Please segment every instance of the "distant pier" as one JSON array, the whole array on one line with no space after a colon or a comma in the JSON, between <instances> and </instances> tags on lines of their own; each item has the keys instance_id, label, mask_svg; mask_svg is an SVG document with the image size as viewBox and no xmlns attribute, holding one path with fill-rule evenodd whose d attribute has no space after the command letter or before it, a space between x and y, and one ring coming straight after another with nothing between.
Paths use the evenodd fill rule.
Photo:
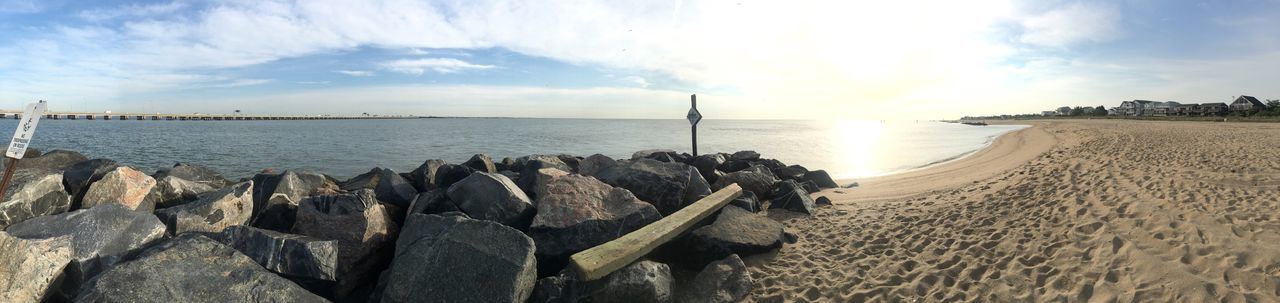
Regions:
<instances>
[{"instance_id":1,"label":"distant pier","mask_svg":"<svg viewBox=\"0 0 1280 303\"><path fill-rule=\"evenodd\" d=\"M63 120L121 120L184 121L233 121L256 120L340 120L363 119L410 119L425 118L418 116L378 116L374 115L350 116L318 115L263 115L241 114L174 114L152 113L85 113L63 112L48 112L43 115L42 119ZM22 112L0 112L0 119L21 119Z\"/></svg>"}]
</instances>

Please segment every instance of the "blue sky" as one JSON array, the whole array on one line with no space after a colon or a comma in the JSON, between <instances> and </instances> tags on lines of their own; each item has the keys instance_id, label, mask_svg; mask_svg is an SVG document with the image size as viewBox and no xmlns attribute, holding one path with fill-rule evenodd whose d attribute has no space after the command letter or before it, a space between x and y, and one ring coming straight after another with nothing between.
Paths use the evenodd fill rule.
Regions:
<instances>
[{"instance_id":1,"label":"blue sky","mask_svg":"<svg viewBox=\"0 0 1280 303\"><path fill-rule=\"evenodd\" d=\"M1112 105L1135 98L1189 102L1222 102L1239 93L1280 100L1280 0L1228 1L616 1L301 1L70 1L0 0L0 108L15 108L37 99L49 100L54 111L176 112L244 112L304 114L349 114L356 113L491 116L642 118L682 118L690 92L699 94L701 110L710 118L929 119L982 114L1036 112L1062 105Z\"/></svg>"}]
</instances>

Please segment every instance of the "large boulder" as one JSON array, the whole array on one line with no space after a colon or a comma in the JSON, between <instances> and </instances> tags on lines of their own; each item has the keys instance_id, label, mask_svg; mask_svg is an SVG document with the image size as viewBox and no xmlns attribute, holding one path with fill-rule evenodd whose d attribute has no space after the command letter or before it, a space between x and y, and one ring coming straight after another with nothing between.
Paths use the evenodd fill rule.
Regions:
<instances>
[{"instance_id":1,"label":"large boulder","mask_svg":"<svg viewBox=\"0 0 1280 303\"><path fill-rule=\"evenodd\" d=\"M839 186L825 170L813 170L805 173L803 177L804 181L812 181L817 184L818 187L823 188L838 188Z\"/></svg>"},{"instance_id":2,"label":"large boulder","mask_svg":"<svg viewBox=\"0 0 1280 303\"><path fill-rule=\"evenodd\" d=\"M805 174L809 172L807 168L799 165L792 165L776 169L773 170L774 175L781 179L788 180L804 180Z\"/></svg>"},{"instance_id":3,"label":"large boulder","mask_svg":"<svg viewBox=\"0 0 1280 303\"><path fill-rule=\"evenodd\" d=\"M337 285L330 290L332 295L339 298L346 297L351 291L373 279L386 259L384 248L390 244L398 228L385 206L378 202L373 191L368 189L361 189L353 192L335 195L312 196L303 199L298 208L296 221L291 233L327 240L336 240L338 247Z\"/></svg>"},{"instance_id":4,"label":"large boulder","mask_svg":"<svg viewBox=\"0 0 1280 303\"><path fill-rule=\"evenodd\" d=\"M152 204L157 208L163 208L175 206L187 203L198 199L199 195L221 189L208 183L192 181L174 176L164 176L156 180L156 185L147 196L151 201L146 203Z\"/></svg>"},{"instance_id":5,"label":"large boulder","mask_svg":"<svg viewBox=\"0 0 1280 303\"><path fill-rule=\"evenodd\" d=\"M695 264L705 264L712 261L722 259L734 254L746 256L769 252L779 248L783 245L784 237L784 226L780 223L763 215L755 214L737 207L726 207L721 210L713 223L693 230L685 240L684 248L690 251L681 254Z\"/></svg>"},{"instance_id":6,"label":"large boulder","mask_svg":"<svg viewBox=\"0 0 1280 303\"><path fill-rule=\"evenodd\" d=\"M153 176L157 179L161 179L165 177L171 176L195 182L202 183L214 188L220 188L229 186L235 183L227 179L215 170L202 166L194 164L179 162L172 167L158 172Z\"/></svg>"},{"instance_id":7,"label":"large boulder","mask_svg":"<svg viewBox=\"0 0 1280 303\"><path fill-rule=\"evenodd\" d=\"M91 208L99 205L111 203L122 204L132 210L141 210L150 211L154 209L156 201L145 199L157 183L155 179L136 169L126 166L119 166L104 175L97 181L90 184L81 200L80 208L84 209Z\"/></svg>"},{"instance_id":8,"label":"large boulder","mask_svg":"<svg viewBox=\"0 0 1280 303\"><path fill-rule=\"evenodd\" d=\"M752 192L758 197L766 199L770 198L773 187L779 181L765 166L752 166L751 168L723 175L719 177L713 187L715 189L719 189L735 183L742 187L746 191Z\"/></svg>"},{"instance_id":9,"label":"large boulder","mask_svg":"<svg viewBox=\"0 0 1280 303\"><path fill-rule=\"evenodd\" d=\"M422 214L436 214L448 212L461 212L447 196L444 189L435 189L427 192L419 193L407 212L407 214L411 214L415 213Z\"/></svg>"},{"instance_id":10,"label":"large boulder","mask_svg":"<svg viewBox=\"0 0 1280 303\"><path fill-rule=\"evenodd\" d=\"M142 252L136 259L118 264L108 269L85 285L76 301L81 302L327 302L325 299L309 292L292 282L274 274L260 266L251 259L232 248L199 234L190 233L181 235Z\"/></svg>"},{"instance_id":11,"label":"large boulder","mask_svg":"<svg viewBox=\"0 0 1280 303\"><path fill-rule=\"evenodd\" d=\"M506 177L499 174L476 172L470 176L450 186L446 194L458 209L475 219L493 221L522 230L527 228L536 211L527 195Z\"/></svg>"},{"instance_id":12,"label":"large boulder","mask_svg":"<svg viewBox=\"0 0 1280 303\"><path fill-rule=\"evenodd\" d=\"M755 161L760 159L761 155L757 152L750 150L745 150L743 151L739 151L734 153L730 156L730 160L745 161Z\"/></svg>"},{"instance_id":13,"label":"large boulder","mask_svg":"<svg viewBox=\"0 0 1280 303\"><path fill-rule=\"evenodd\" d=\"M476 154L467 161L461 165L469 167L478 171L490 173L496 173L498 172L491 158L486 154Z\"/></svg>"},{"instance_id":14,"label":"large boulder","mask_svg":"<svg viewBox=\"0 0 1280 303\"><path fill-rule=\"evenodd\" d=\"M579 166L577 172L582 175L590 176L606 168L614 166L618 164L617 161L607 156L600 154L595 154L590 156L589 156L579 162Z\"/></svg>"},{"instance_id":15,"label":"large boulder","mask_svg":"<svg viewBox=\"0 0 1280 303\"><path fill-rule=\"evenodd\" d=\"M65 170L74 164L86 160L84 156L74 151L58 150L54 150L41 155L30 155L33 153L38 153L37 149L29 148L23 158L19 160L16 168L20 170L23 169L35 169L55 171L61 171ZM7 161L0 161L0 170L6 169Z\"/></svg>"},{"instance_id":16,"label":"large boulder","mask_svg":"<svg viewBox=\"0 0 1280 303\"><path fill-rule=\"evenodd\" d=\"M685 287L677 288L677 302L702 303L728 303L741 302L749 296L752 286L752 280L746 266L739 256L735 254L705 266Z\"/></svg>"},{"instance_id":17,"label":"large boulder","mask_svg":"<svg viewBox=\"0 0 1280 303\"><path fill-rule=\"evenodd\" d=\"M716 153L717 154L706 154L693 157L688 164L697 168L703 177L710 183L715 183L719 176L716 169L726 161L725 155Z\"/></svg>"},{"instance_id":18,"label":"large boulder","mask_svg":"<svg viewBox=\"0 0 1280 303\"><path fill-rule=\"evenodd\" d=\"M58 280L71 259L72 254L71 241L70 237L62 237L33 240L27 240L14 237L4 232L0 232L0 301L11 302L43 302L55 293Z\"/></svg>"},{"instance_id":19,"label":"large boulder","mask_svg":"<svg viewBox=\"0 0 1280 303\"><path fill-rule=\"evenodd\" d=\"M454 216L411 214L407 219L406 226L396 243L396 255L382 283L381 302L524 302L529 298L536 279L536 264L533 241L518 230L497 223Z\"/></svg>"},{"instance_id":20,"label":"large boulder","mask_svg":"<svg viewBox=\"0 0 1280 303\"><path fill-rule=\"evenodd\" d=\"M65 191L62 183L63 175L58 172L40 169L23 169L16 171L0 205L0 229L12 224L24 221L35 217L63 213L70 209L71 201L70 196Z\"/></svg>"},{"instance_id":21,"label":"large boulder","mask_svg":"<svg viewBox=\"0 0 1280 303\"><path fill-rule=\"evenodd\" d=\"M680 163L666 163L648 159L641 159L632 161L621 161L618 165L601 170L593 176L610 185L627 189L640 199L653 204L662 215L666 216L710 194L711 189L696 168Z\"/></svg>"},{"instance_id":22,"label":"large boulder","mask_svg":"<svg viewBox=\"0 0 1280 303\"><path fill-rule=\"evenodd\" d=\"M537 253L541 272L554 273L567 264L569 255L610 241L662 218L653 206L638 199L627 190L613 187L593 178L575 174L556 177L546 184L545 194L537 200L537 212L528 233L537 245Z\"/></svg>"},{"instance_id":23,"label":"large boulder","mask_svg":"<svg viewBox=\"0 0 1280 303\"><path fill-rule=\"evenodd\" d=\"M214 192L201 195L198 200L186 204L158 210L154 213L167 225L170 234L179 234L187 232L208 232L217 233L230 226L247 224L251 216L253 207L252 194L254 185L252 181L246 181Z\"/></svg>"},{"instance_id":24,"label":"large boulder","mask_svg":"<svg viewBox=\"0 0 1280 303\"><path fill-rule=\"evenodd\" d=\"M667 149L650 149L646 150L641 150L634 153L633 154L630 160L636 160L648 158L652 157L655 154L676 154L675 150Z\"/></svg>"},{"instance_id":25,"label":"large boulder","mask_svg":"<svg viewBox=\"0 0 1280 303\"><path fill-rule=\"evenodd\" d=\"M571 168L559 161L531 160L524 163L522 167L523 170L519 172L519 178L514 180L519 188L520 188L532 199L536 199L537 192L540 187L544 186L550 175L560 175L562 171L565 174L573 172Z\"/></svg>"},{"instance_id":26,"label":"large boulder","mask_svg":"<svg viewBox=\"0 0 1280 303\"><path fill-rule=\"evenodd\" d=\"M375 168L366 173L355 177L341 184L341 189L347 191L355 191L361 189L369 189L374 190L376 196L379 201L393 205L401 209L407 209L412 202L418 191L401 176L392 170L383 168Z\"/></svg>"},{"instance_id":27,"label":"large boulder","mask_svg":"<svg viewBox=\"0 0 1280 303\"><path fill-rule=\"evenodd\" d=\"M455 183L470 176L472 173L476 172L476 170L466 166L450 164L445 164L437 168L435 180L435 188L443 188L447 189Z\"/></svg>"},{"instance_id":28,"label":"large boulder","mask_svg":"<svg viewBox=\"0 0 1280 303\"><path fill-rule=\"evenodd\" d=\"M421 165L409 173L406 179L418 192L425 192L436 188L436 176L438 169L448 163L444 161L436 159L426 161Z\"/></svg>"},{"instance_id":29,"label":"large boulder","mask_svg":"<svg viewBox=\"0 0 1280 303\"><path fill-rule=\"evenodd\" d=\"M673 302L674 293L673 288L673 278L669 266L665 264L646 260L642 260L631 264L616 271L598 280L585 282L575 287L575 296L579 301L594 302L615 302L658 303Z\"/></svg>"},{"instance_id":30,"label":"large boulder","mask_svg":"<svg viewBox=\"0 0 1280 303\"><path fill-rule=\"evenodd\" d=\"M815 206L815 203L803 186L793 180L787 180L779 183L773 194L774 198L770 202L770 209L779 208L806 214L812 214Z\"/></svg>"},{"instance_id":31,"label":"large boulder","mask_svg":"<svg viewBox=\"0 0 1280 303\"><path fill-rule=\"evenodd\" d=\"M338 252L337 240L323 240L307 236L283 233L246 226L230 226L214 236L215 239L239 251L270 271L289 277L331 281L336 281L336 272Z\"/></svg>"},{"instance_id":32,"label":"large boulder","mask_svg":"<svg viewBox=\"0 0 1280 303\"><path fill-rule=\"evenodd\" d=\"M107 159L94 159L78 162L68 167L63 173L63 182L65 189L72 197L72 209L81 209L81 200L85 193L89 189L90 184L99 180L108 173L112 171L119 166L115 161Z\"/></svg>"},{"instance_id":33,"label":"large boulder","mask_svg":"<svg viewBox=\"0 0 1280 303\"><path fill-rule=\"evenodd\" d=\"M573 167L564 162L564 157L557 155L529 155L520 157L514 160L514 164L509 167L510 170L518 172L523 172L529 169L527 166L536 161L544 162L538 167L532 169L548 168L552 167L559 168L566 171L574 171Z\"/></svg>"},{"instance_id":34,"label":"large boulder","mask_svg":"<svg viewBox=\"0 0 1280 303\"><path fill-rule=\"evenodd\" d=\"M254 187L253 201L254 211L251 220L251 226L282 232L286 232L292 229L299 203L305 197L316 195L327 195L336 194L339 189L335 180L327 175L311 172L291 170L276 174L259 174L253 177Z\"/></svg>"},{"instance_id":35,"label":"large boulder","mask_svg":"<svg viewBox=\"0 0 1280 303\"><path fill-rule=\"evenodd\" d=\"M164 237L166 227L161 221L149 212L131 210L122 204L108 203L97 207L50 216L37 217L8 227L5 231L16 237L26 239L46 239L69 237L72 250L71 262L66 271L63 279L65 287L61 292L60 298L68 300L75 297L75 293L86 278L94 276L103 269L116 263L126 254Z\"/></svg>"},{"instance_id":36,"label":"large boulder","mask_svg":"<svg viewBox=\"0 0 1280 303\"><path fill-rule=\"evenodd\" d=\"M732 200L727 204L730 206L735 206L743 209L755 213L762 211L762 204L760 200L752 192L748 191L744 191L740 196Z\"/></svg>"}]
</instances>

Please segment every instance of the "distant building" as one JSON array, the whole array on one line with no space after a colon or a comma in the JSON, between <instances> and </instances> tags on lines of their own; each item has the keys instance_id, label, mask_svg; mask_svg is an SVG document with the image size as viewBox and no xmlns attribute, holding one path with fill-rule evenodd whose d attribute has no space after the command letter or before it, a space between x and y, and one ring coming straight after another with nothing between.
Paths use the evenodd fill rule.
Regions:
<instances>
[{"instance_id":1,"label":"distant building","mask_svg":"<svg viewBox=\"0 0 1280 303\"><path fill-rule=\"evenodd\" d=\"M1155 107L1153 103L1157 101L1141 100L1134 100L1132 101L1123 101L1119 109L1119 115L1128 116L1149 116Z\"/></svg>"},{"instance_id":2,"label":"distant building","mask_svg":"<svg viewBox=\"0 0 1280 303\"><path fill-rule=\"evenodd\" d=\"M1200 105L1200 114L1203 116L1220 116L1228 114L1229 108L1227 104L1219 102L1215 103L1205 103Z\"/></svg>"},{"instance_id":3,"label":"distant building","mask_svg":"<svg viewBox=\"0 0 1280 303\"><path fill-rule=\"evenodd\" d=\"M1058 114L1061 115L1065 116L1070 114L1071 108L1066 106L1062 106L1064 107L1059 107L1057 110Z\"/></svg>"},{"instance_id":4,"label":"distant building","mask_svg":"<svg viewBox=\"0 0 1280 303\"><path fill-rule=\"evenodd\" d=\"M1193 104L1182 104L1176 107L1171 115L1178 116L1200 116L1200 104Z\"/></svg>"},{"instance_id":5,"label":"distant building","mask_svg":"<svg viewBox=\"0 0 1280 303\"><path fill-rule=\"evenodd\" d=\"M1258 100L1256 97L1241 95L1229 105L1231 113L1242 115L1246 115L1266 109L1266 105Z\"/></svg>"},{"instance_id":6,"label":"distant building","mask_svg":"<svg viewBox=\"0 0 1280 303\"><path fill-rule=\"evenodd\" d=\"M1042 111L1041 115L1044 116L1057 116L1059 112L1055 111Z\"/></svg>"}]
</instances>

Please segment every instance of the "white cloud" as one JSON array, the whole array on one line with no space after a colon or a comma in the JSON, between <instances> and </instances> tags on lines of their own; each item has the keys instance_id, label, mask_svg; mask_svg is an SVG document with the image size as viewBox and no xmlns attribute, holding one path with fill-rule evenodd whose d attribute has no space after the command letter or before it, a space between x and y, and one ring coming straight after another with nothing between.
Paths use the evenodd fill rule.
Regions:
<instances>
[{"instance_id":1,"label":"white cloud","mask_svg":"<svg viewBox=\"0 0 1280 303\"><path fill-rule=\"evenodd\" d=\"M467 70L474 70L495 68L491 65L475 64L452 58L421 58L419 59L406 59L396 60L382 63L378 66L388 70L407 74L420 75L426 71L431 70L441 74L454 73Z\"/></svg>"},{"instance_id":2,"label":"white cloud","mask_svg":"<svg viewBox=\"0 0 1280 303\"><path fill-rule=\"evenodd\" d=\"M274 82L274 79L235 79L233 80L209 85L209 87L222 88L238 87L247 86L259 85Z\"/></svg>"},{"instance_id":3,"label":"white cloud","mask_svg":"<svg viewBox=\"0 0 1280 303\"><path fill-rule=\"evenodd\" d=\"M35 0L0 0L0 13L9 13L24 14L40 12L43 8Z\"/></svg>"},{"instance_id":4,"label":"white cloud","mask_svg":"<svg viewBox=\"0 0 1280 303\"><path fill-rule=\"evenodd\" d=\"M649 81L642 77L636 76L627 76L619 79L624 82L635 85L642 88L646 88L652 85Z\"/></svg>"},{"instance_id":5,"label":"white cloud","mask_svg":"<svg viewBox=\"0 0 1280 303\"><path fill-rule=\"evenodd\" d=\"M78 15L82 19L95 22L106 21L124 17L149 17L166 14L170 14L186 8L187 4L183 2L173 1L175 2L148 4L129 4L124 6L112 8L104 8L81 11Z\"/></svg>"},{"instance_id":6,"label":"white cloud","mask_svg":"<svg viewBox=\"0 0 1280 303\"><path fill-rule=\"evenodd\" d=\"M1087 42L1106 42L1114 40L1120 36L1120 12L1113 6L1102 4L1073 3L1057 9L1024 18L1021 22L1024 31L1019 40L1024 43L1043 46L1056 47L1065 47Z\"/></svg>"},{"instance_id":7,"label":"white cloud","mask_svg":"<svg viewBox=\"0 0 1280 303\"><path fill-rule=\"evenodd\" d=\"M334 72L357 77L364 77L373 76L374 72L370 71L356 70L336 70Z\"/></svg>"}]
</instances>

